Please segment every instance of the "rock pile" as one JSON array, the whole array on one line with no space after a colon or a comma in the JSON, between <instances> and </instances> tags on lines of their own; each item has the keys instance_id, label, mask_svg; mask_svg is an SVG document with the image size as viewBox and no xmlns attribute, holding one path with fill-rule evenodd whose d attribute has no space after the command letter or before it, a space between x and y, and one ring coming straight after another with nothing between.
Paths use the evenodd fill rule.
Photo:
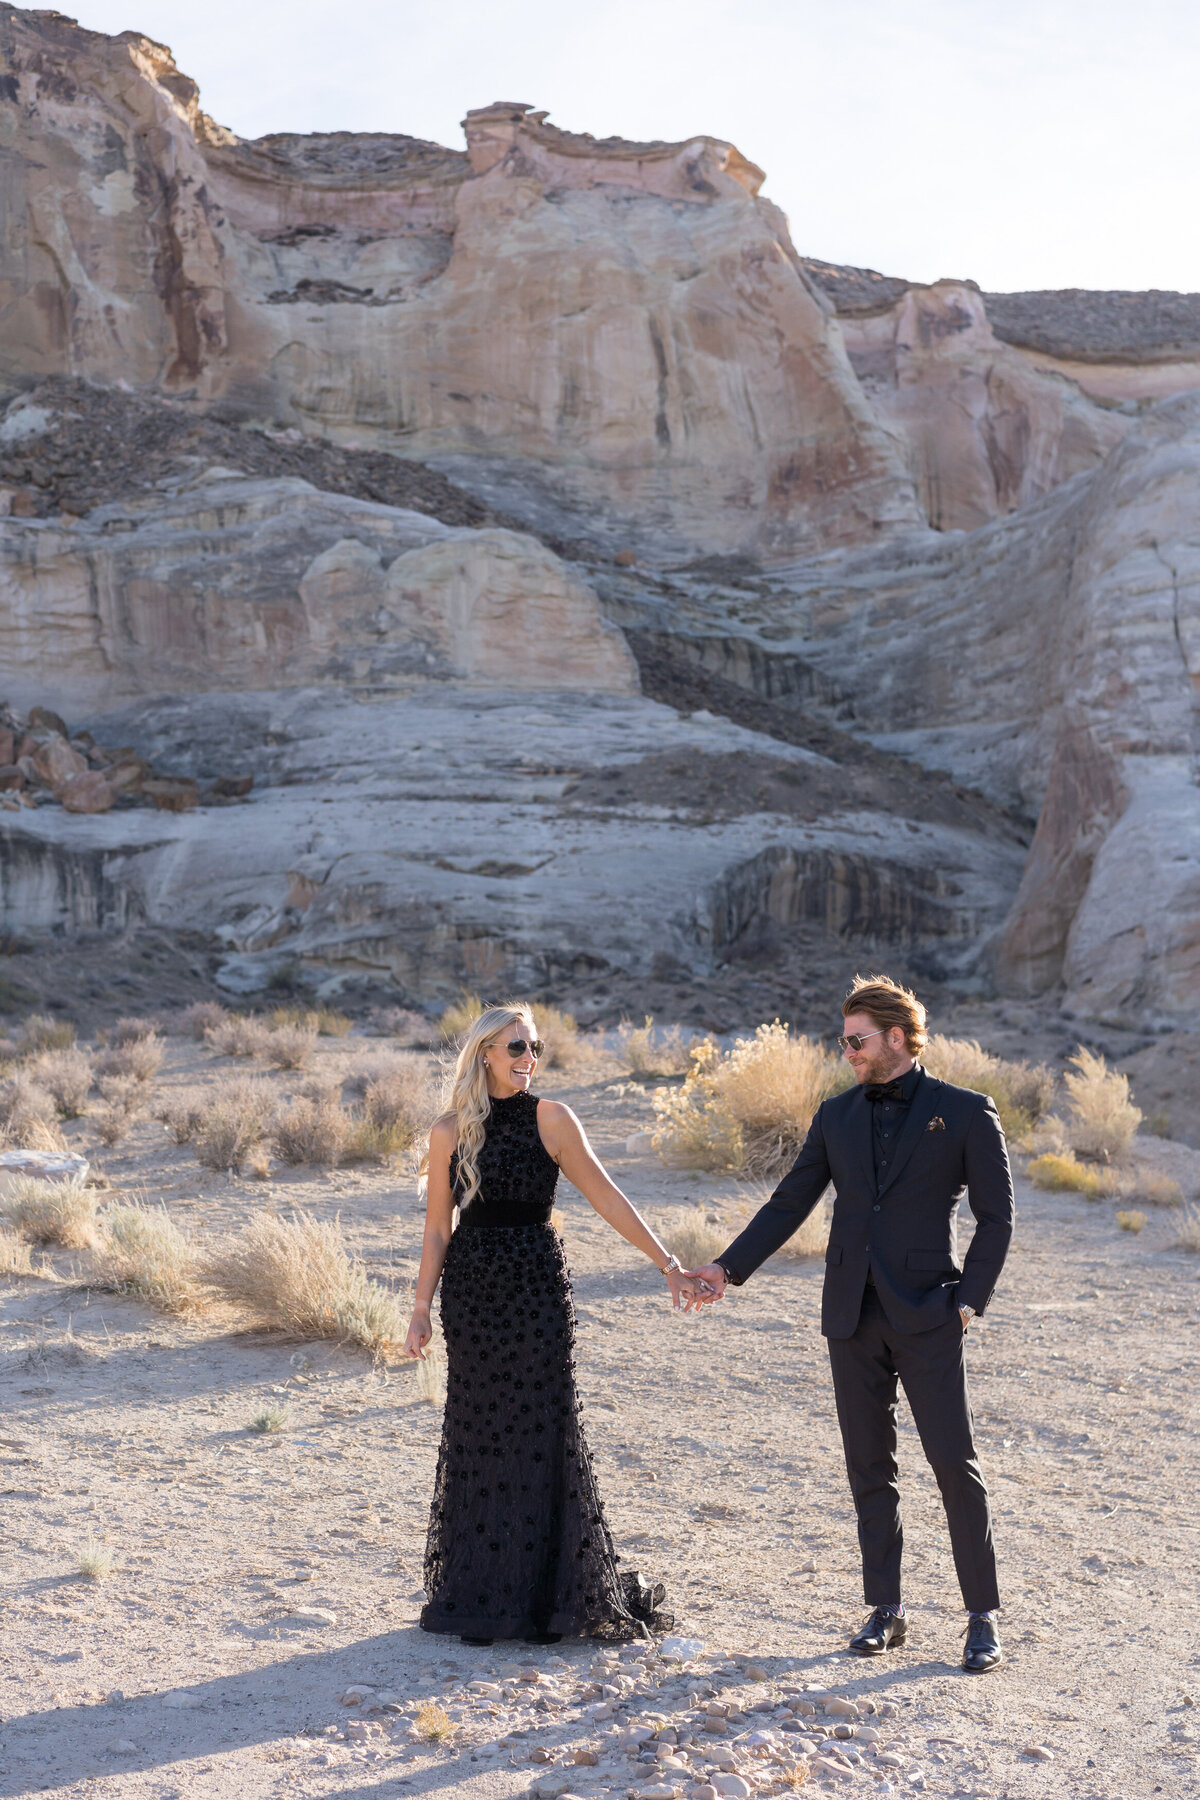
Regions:
<instances>
[{"instance_id":1,"label":"rock pile","mask_svg":"<svg viewBox=\"0 0 1200 1800\"><path fill-rule=\"evenodd\" d=\"M151 807L164 812L188 812L203 804L227 804L250 795L254 775L236 774L221 776L203 790L192 776L165 774L132 748L100 745L86 729L73 736L64 720L48 707L33 706L25 718L5 702L0 705L0 808L11 811L57 802L68 812L87 814L105 813L114 807Z\"/></svg>"}]
</instances>

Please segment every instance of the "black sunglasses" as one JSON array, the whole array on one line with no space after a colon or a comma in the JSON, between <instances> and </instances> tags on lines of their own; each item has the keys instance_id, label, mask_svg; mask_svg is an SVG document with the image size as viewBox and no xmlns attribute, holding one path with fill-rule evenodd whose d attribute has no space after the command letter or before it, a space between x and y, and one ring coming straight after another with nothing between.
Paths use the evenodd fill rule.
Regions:
<instances>
[{"instance_id":1,"label":"black sunglasses","mask_svg":"<svg viewBox=\"0 0 1200 1800\"><path fill-rule=\"evenodd\" d=\"M544 1052L545 1044L543 1040L536 1038L531 1041L522 1038L509 1041L505 1046L509 1055L514 1058L518 1057L528 1050L535 1059L540 1058Z\"/></svg>"}]
</instances>

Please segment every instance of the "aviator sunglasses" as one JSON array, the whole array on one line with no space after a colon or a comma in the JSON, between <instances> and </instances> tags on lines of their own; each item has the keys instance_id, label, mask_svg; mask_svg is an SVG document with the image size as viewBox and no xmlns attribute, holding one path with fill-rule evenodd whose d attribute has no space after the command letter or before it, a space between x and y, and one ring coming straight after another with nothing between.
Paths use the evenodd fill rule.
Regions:
<instances>
[{"instance_id":1,"label":"aviator sunglasses","mask_svg":"<svg viewBox=\"0 0 1200 1800\"><path fill-rule=\"evenodd\" d=\"M839 1036L837 1041L840 1049L844 1051L848 1049L857 1052L861 1050L866 1041L875 1036L883 1034L882 1029L866 1034L852 1034L848 1036Z\"/></svg>"},{"instance_id":2,"label":"aviator sunglasses","mask_svg":"<svg viewBox=\"0 0 1200 1800\"><path fill-rule=\"evenodd\" d=\"M528 1050L535 1059L541 1058L546 1044L539 1037L530 1041L523 1038L519 1038L508 1042L504 1047L509 1055L514 1058L518 1057Z\"/></svg>"}]
</instances>

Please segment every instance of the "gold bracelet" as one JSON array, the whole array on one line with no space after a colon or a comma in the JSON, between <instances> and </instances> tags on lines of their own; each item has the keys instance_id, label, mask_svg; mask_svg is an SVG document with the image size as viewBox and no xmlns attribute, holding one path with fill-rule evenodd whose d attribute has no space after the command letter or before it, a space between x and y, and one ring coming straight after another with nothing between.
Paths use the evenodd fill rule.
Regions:
<instances>
[{"instance_id":1,"label":"gold bracelet","mask_svg":"<svg viewBox=\"0 0 1200 1800\"><path fill-rule=\"evenodd\" d=\"M672 1272L683 1272L683 1265L676 1256L671 1255L667 1263L660 1269L660 1273L665 1276Z\"/></svg>"}]
</instances>

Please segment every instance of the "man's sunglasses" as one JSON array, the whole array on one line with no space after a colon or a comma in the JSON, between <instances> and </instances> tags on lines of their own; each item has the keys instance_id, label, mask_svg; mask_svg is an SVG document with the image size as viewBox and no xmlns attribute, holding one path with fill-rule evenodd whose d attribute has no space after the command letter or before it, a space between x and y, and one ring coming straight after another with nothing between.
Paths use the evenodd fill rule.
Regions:
<instances>
[{"instance_id":1,"label":"man's sunglasses","mask_svg":"<svg viewBox=\"0 0 1200 1800\"><path fill-rule=\"evenodd\" d=\"M543 1040L536 1038L530 1041L520 1038L508 1042L504 1047L511 1058L517 1058L528 1050L536 1060L540 1058L545 1050L545 1044Z\"/></svg>"},{"instance_id":2,"label":"man's sunglasses","mask_svg":"<svg viewBox=\"0 0 1200 1800\"><path fill-rule=\"evenodd\" d=\"M875 1036L884 1034L882 1029L868 1034L854 1034L847 1036L839 1036L837 1041L842 1052L848 1049L857 1052L862 1049L866 1041Z\"/></svg>"}]
</instances>

